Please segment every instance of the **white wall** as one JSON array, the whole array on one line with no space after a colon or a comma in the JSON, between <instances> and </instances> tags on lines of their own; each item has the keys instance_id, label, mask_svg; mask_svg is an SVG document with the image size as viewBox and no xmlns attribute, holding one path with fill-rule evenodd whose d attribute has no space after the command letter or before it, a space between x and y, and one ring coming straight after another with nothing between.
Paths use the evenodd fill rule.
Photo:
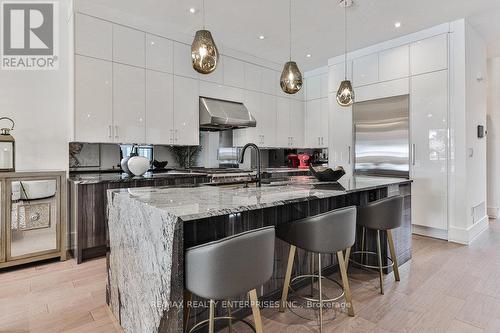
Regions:
<instances>
[{"instance_id":1,"label":"white wall","mask_svg":"<svg viewBox=\"0 0 500 333\"><path fill-rule=\"evenodd\" d=\"M488 149L488 171L487 175L488 179L488 215L493 218L497 218L500 205L500 175L498 171L500 164L500 140L499 142L500 134L500 57L489 59L488 64L488 139L487 143Z\"/></svg>"},{"instance_id":2,"label":"white wall","mask_svg":"<svg viewBox=\"0 0 500 333\"><path fill-rule=\"evenodd\" d=\"M0 70L0 115L11 117L16 123L15 129L12 133L16 141L16 171L68 170L68 144L70 119L72 112L72 37L72 1L66 0L59 0L59 7L59 62L59 69L52 71L35 70L31 71L12 71Z\"/></svg>"}]
</instances>

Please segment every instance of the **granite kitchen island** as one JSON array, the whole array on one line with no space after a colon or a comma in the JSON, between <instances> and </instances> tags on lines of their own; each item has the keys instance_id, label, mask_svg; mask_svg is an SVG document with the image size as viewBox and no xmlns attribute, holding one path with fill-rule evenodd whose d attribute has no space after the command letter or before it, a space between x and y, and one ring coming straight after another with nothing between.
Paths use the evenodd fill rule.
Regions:
<instances>
[{"instance_id":1,"label":"granite kitchen island","mask_svg":"<svg viewBox=\"0 0 500 333\"><path fill-rule=\"evenodd\" d=\"M111 310L126 333L183 332L183 257L185 248L205 243L256 228L284 223L349 205L362 206L371 201L397 194L405 196L403 226L394 231L398 260L401 265L411 258L411 180L373 177L356 177L341 179L338 184L318 183L310 177L300 177L291 177L288 181L255 187L219 187L215 186L121 189L108 191L109 223L109 239L107 301ZM282 286L289 246L277 239L275 251L275 267L273 277L259 290L259 297L267 299L278 299ZM295 273L307 272L309 268L309 255L298 250ZM334 272L337 266L334 256L325 254L324 267L325 272ZM190 320L194 322L205 318L207 311L194 311ZM375 238L368 233L367 238L368 248L375 248ZM245 309L240 309L240 313L245 313ZM388 252L385 246L383 252Z\"/></svg>"}]
</instances>

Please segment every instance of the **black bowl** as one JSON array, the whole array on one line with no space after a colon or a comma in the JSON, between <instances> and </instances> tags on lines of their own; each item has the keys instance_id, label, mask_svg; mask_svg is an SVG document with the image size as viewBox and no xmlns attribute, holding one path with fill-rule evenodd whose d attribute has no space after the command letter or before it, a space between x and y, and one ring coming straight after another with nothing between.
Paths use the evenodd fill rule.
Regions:
<instances>
[{"instance_id":1,"label":"black bowl","mask_svg":"<svg viewBox=\"0 0 500 333\"><path fill-rule=\"evenodd\" d=\"M345 175L345 171L342 169L337 170L333 170L330 168L328 168L322 171L317 171L313 166L309 166L309 169L314 176L320 181L327 181L334 182L338 181L341 177Z\"/></svg>"},{"instance_id":2,"label":"black bowl","mask_svg":"<svg viewBox=\"0 0 500 333\"><path fill-rule=\"evenodd\" d=\"M168 161L160 161L154 160L153 163L154 168L157 169L163 169L168 165Z\"/></svg>"}]
</instances>

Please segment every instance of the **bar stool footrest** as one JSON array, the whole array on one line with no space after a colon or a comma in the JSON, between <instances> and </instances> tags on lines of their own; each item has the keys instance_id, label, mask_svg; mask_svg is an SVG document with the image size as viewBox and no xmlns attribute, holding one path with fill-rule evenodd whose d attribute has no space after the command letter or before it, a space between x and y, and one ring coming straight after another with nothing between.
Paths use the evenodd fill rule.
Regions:
<instances>
[{"instance_id":1,"label":"bar stool footrest","mask_svg":"<svg viewBox=\"0 0 500 333\"><path fill-rule=\"evenodd\" d=\"M290 291L300 298L309 301L319 303L319 299L316 299L303 296L298 294L296 290L293 289L292 285L294 281L305 278L318 278L319 276L315 274L307 274L305 275L300 275L293 278L290 283L289 287ZM341 288L342 292L340 295L330 299L324 299L321 301L328 303L332 303L344 297L345 293L343 286L337 281L333 279L324 276L320 277L323 279L327 279L334 283Z\"/></svg>"},{"instance_id":2,"label":"bar stool footrest","mask_svg":"<svg viewBox=\"0 0 500 333\"><path fill-rule=\"evenodd\" d=\"M237 322L241 322L247 325L252 331L256 333L256 330L254 326L248 321L244 319L239 319L235 317L223 316L221 317L216 317L214 318L214 322L216 322L222 320L232 320L233 324ZM191 333L197 329L203 326L208 324L210 320L206 319L198 323L190 329L188 333Z\"/></svg>"},{"instance_id":3,"label":"bar stool footrest","mask_svg":"<svg viewBox=\"0 0 500 333\"><path fill-rule=\"evenodd\" d=\"M372 269L377 269L377 271L380 267L379 266L375 266L364 264L361 263L355 260L348 258L349 262L359 266ZM375 252L367 251L356 251L351 253L351 255L370 255L377 256L379 255ZM386 259L390 261L390 264L381 267L384 269L386 269L394 266L394 262L390 257L386 257Z\"/></svg>"}]
</instances>

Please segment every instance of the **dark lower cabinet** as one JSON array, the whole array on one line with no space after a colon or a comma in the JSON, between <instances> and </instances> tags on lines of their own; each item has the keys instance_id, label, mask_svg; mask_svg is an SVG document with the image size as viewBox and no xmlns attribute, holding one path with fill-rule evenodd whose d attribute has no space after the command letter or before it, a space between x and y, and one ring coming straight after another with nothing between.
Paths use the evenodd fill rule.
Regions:
<instances>
[{"instance_id":1,"label":"dark lower cabinet","mask_svg":"<svg viewBox=\"0 0 500 333\"><path fill-rule=\"evenodd\" d=\"M76 181L68 179L68 197L70 210L69 237L69 246L73 256L79 265L85 259L98 257L106 255L108 239L107 214L107 190L112 189L142 187L193 185L207 182L210 180L204 175L193 175L189 176L147 179L147 178L132 180L93 183Z\"/></svg>"}]
</instances>

